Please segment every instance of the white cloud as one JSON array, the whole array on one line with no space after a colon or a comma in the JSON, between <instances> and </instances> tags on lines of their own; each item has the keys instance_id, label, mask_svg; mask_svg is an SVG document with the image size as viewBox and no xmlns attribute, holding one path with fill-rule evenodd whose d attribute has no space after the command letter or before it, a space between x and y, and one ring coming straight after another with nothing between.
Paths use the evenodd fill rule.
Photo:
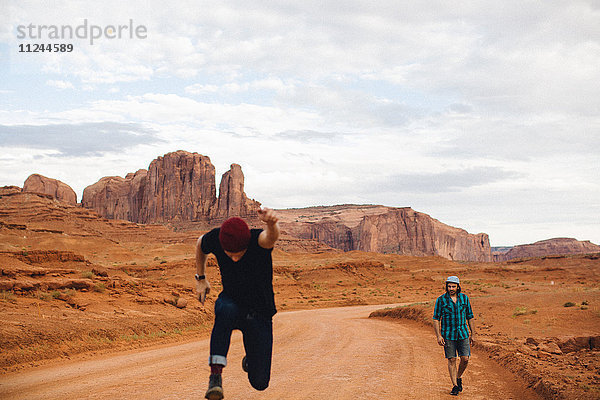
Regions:
<instances>
[{"instance_id":1,"label":"white cloud","mask_svg":"<svg viewBox=\"0 0 600 400\"><path fill-rule=\"evenodd\" d=\"M48 85L54 87L58 89L74 89L74 87L72 83L67 81L59 80L49 80L45 82Z\"/></svg>"},{"instance_id":2,"label":"white cloud","mask_svg":"<svg viewBox=\"0 0 600 400\"><path fill-rule=\"evenodd\" d=\"M185 87L185 92L191 94L213 94L217 93L224 94L236 94L250 92L270 91L279 96L288 95L292 93L300 85L297 83L286 83L281 78L269 77L267 78L253 81L237 82L235 81L219 85L211 84L202 84L198 83Z\"/></svg>"},{"instance_id":3,"label":"white cloud","mask_svg":"<svg viewBox=\"0 0 600 400\"><path fill-rule=\"evenodd\" d=\"M220 87L216 85L192 84L194 85L187 86L185 89L186 92L192 94L213 93L217 93L220 89Z\"/></svg>"}]
</instances>

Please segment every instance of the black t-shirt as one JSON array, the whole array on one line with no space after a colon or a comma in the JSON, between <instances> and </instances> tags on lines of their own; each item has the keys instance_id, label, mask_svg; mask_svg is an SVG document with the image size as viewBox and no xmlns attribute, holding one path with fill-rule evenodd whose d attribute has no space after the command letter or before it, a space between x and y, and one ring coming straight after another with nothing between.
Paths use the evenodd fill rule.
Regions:
<instances>
[{"instance_id":1,"label":"black t-shirt","mask_svg":"<svg viewBox=\"0 0 600 400\"><path fill-rule=\"evenodd\" d=\"M264 249L258 243L258 237L263 229L251 229L251 236L248 248L243 256L238 262L234 262L230 257L226 255L219 241L220 228L215 228L204 235L201 241L201 250L206 254L213 253L216 257L220 270L223 289L220 295L224 294L231 298L237 305L249 311L253 311L266 318L271 318L276 312L272 282L273 278L272 257L271 258L272 249Z\"/></svg>"}]
</instances>

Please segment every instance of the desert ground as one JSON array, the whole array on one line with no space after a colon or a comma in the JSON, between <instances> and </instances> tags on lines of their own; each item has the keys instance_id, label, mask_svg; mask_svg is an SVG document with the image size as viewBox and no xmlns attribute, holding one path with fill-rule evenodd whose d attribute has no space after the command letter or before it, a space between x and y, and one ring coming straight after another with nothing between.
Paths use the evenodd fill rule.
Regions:
<instances>
[{"instance_id":1,"label":"desert ground","mask_svg":"<svg viewBox=\"0 0 600 400\"><path fill-rule=\"evenodd\" d=\"M276 342L271 387L262 393L252 392L238 365L242 355L238 334L231 350L231 366L225 371L226 398L297 399L320 397L347 399L370 394L378 398L445 398L450 388L445 362L430 325L435 298L443 293L443 282L447 275L458 275L474 306L476 334L473 358L465 377L466 390L460 396L473 399L496 398L600 399L600 256L596 254L523 259L502 263L457 262L437 257L415 257L387 254L336 251L313 242L300 241L284 234L274 252L274 285L279 313L274 317ZM220 288L215 260L210 259L207 275L214 289L204 305L197 301L193 292L194 244L201 231L173 230L161 225L143 225L101 218L89 210L61 204L47 197L29 193L0 196L0 369L0 398L57 398L59 394L79 398L200 398L208 377L207 342L213 316L212 306Z\"/></svg>"}]
</instances>

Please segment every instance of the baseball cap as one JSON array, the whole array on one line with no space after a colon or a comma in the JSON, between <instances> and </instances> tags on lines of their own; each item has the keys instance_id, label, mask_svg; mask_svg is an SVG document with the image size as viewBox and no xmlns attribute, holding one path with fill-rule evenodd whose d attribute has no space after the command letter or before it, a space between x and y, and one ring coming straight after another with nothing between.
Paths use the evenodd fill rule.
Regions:
<instances>
[{"instance_id":1,"label":"baseball cap","mask_svg":"<svg viewBox=\"0 0 600 400\"><path fill-rule=\"evenodd\" d=\"M448 283L453 283L460 284L459 278L456 276L451 276L446 279L447 284Z\"/></svg>"}]
</instances>

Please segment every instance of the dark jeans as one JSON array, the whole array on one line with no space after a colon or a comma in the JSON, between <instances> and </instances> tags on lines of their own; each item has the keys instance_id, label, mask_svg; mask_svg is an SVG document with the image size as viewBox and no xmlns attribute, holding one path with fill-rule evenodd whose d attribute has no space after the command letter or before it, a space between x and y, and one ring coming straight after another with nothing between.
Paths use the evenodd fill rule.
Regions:
<instances>
[{"instance_id":1,"label":"dark jeans","mask_svg":"<svg viewBox=\"0 0 600 400\"><path fill-rule=\"evenodd\" d=\"M267 389L270 379L273 340L272 325L272 319L267 319L247 310L241 308L228 297L221 294L215 302L215 321L211 335L209 363L226 365L226 358L230 345L232 330L237 329L242 332L247 361L249 382L257 390Z\"/></svg>"}]
</instances>

